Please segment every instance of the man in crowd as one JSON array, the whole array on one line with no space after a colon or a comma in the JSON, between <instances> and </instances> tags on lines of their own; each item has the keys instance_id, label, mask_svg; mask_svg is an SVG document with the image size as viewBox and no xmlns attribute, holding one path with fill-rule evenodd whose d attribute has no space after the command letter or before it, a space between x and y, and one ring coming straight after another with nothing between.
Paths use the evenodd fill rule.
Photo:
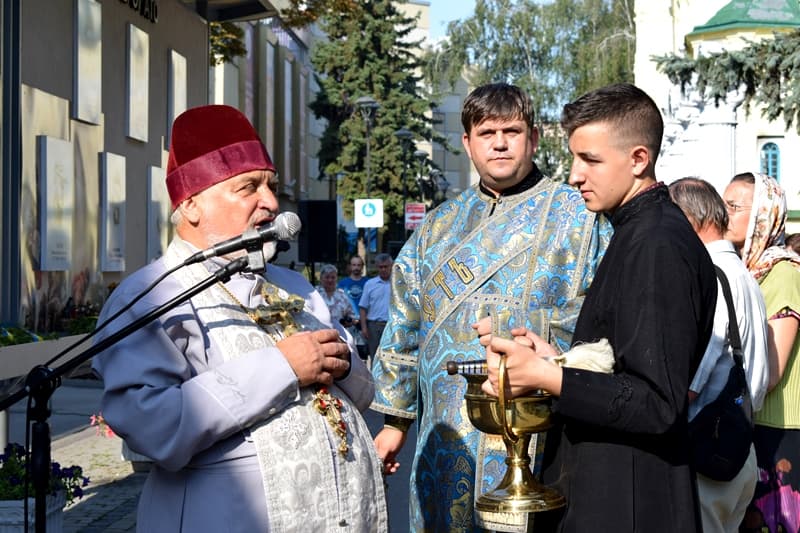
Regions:
<instances>
[{"instance_id":1,"label":"man in crowd","mask_svg":"<svg viewBox=\"0 0 800 533\"><path fill-rule=\"evenodd\" d=\"M505 354L509 384L513 397L542 389L554 396L554 427L548 431L543 462L543 480L555 484L566 498L566 507L553 512L536 514L536 531L586 532L599 531L695 532L701 530L694 473L689 464L687 420L689 385L703 356L711 334L716 298L716 276L710 257L678 207L671 200L666 186L655 179L655 165L662 139L663 123L658 107L641 89L623 82L589 92L563 108L561 120L573 158L569 182L577 188L590 211L608 214L615 231L580 311L571 345L591 344L606 339L613 350L614 363L610 373L560 366L552 360L561 350L525 327L512 331L513 336L526 335L526 344L494 335L484 322L477 330L487 348L488 379L483 390L497 395L499 354Z\"/></svg>"},{"instance_id":2,"label":"man in crowd","mask_svg":"<svg viewBox=\"0 0 800 533\"><path fill-rule=\"evenodd\" d=\"M723 271L729 282L741 344L744 365L753 411L761 409L768 385L767 330L765 304L758 284L745 267L732 243L723 238L728 227L729 219L725 203L711 184L698 178L684 178L671 183L669 187L671 197L684 213L700 239L706 246L715 265ZM755 449L751 444L750 455L736 477L728 482L715 481L697 473L699 498L704 532L737 531L754 492L758 474ZM690 385L689 419L692 420L701 409L716 399L725 386L733 363L728 335L729 311L721 288L718 284L718 295L711 338L699 367Z\"/></svg>"},{"instance_id":3,"label":"man in crowd","mask_svg":"<svg viewBox=\"0 0 800 533\"><path fill-rule=\"evenodd\" d=\"M135 451L154 459L139 501L137 530L151 532L288 531L302 524L307 531L387 531L387 517L379 465L373 451L371 438L359 411L367 407L374 393L370 375L337 324L332 324L324 301L303 277L292 271L269 264L264 271L236 274L193 297L95 357L93 366L104 382L102 412L111 427ZM167 173L167 186L174 210L172 218L177 234L162 258L130 275L110 296L100 317L101 322L116 314L160 276L200 250L274 220L278 214L276 171L260 139L246 117L232 107L214 105L189 109L174 121ZM118 329L166 302L230 263L234 255L212 258L177 270L121 315L104 333ZM274 243L264 245L265 260L274 254Z\"/></svg>"},{"instance_id":4,"label":"man in crowd","mask_svg":"<svg viewBox=\"0 0 800 533\"><path fill-rule=\"evenodd\" d=\"M375 261L378 272L378 276L371 278L366 282L359 304L359 313L362 336L367 340L370 361L374 358L376 350L387 321L389 311L390 289L390 279L393 261L391 256L386 253L380 253L375 256Z\"/></svg>"},{"instance_id":5,"label":"man in crowd","mask_svg":"<svg viewBox=\"0 0 800 533\"><path fill-rule=\"evenodd\" d=\"M532 160L539 140L529 97L518 87L500 83L478 87L465 100L462 116L464 147L480 177L480 182L430 213L401 250L392 273L392 298L389 320L372 370L377 382L374 409L386 414L386 426L375 438L377 450L389 474L399 468L395 457L405 442L407 428L416 418L418 426L416 450L411 476L410 521L413 531L514 531L528 527L525 514L474 513L474 497L495 487L505 473L505 449L500 438L481 433L469 422L464 403L465 379L448 375L443 366L449 361L476 361L485 356L471 325L485 315L496 316L506 331L511 316L566 348L570 340L577 314L611 232L607 222L586 211L578 192L562 183L543 176Z\"/></svg>"},{"instance_id":6,"label":"man in crowd","mask_svg":"<svg viewBox=\"0 0 800 533\"><path fill-rule=\"evenodd\" d=\"M367 280L363 275L364 267L364 261L359 255L355 255L350 258L348 265L349 275L338 282L338 285L350 299L355 317L360 317L359 303ZM354 327L348 328L354 338L359 354L362 359L366 360L368 355L367 343L360 330L360 323L356 323Z\"/></svg>"},{"instance_id":7,"label":"man in crowd","mask_svg":"<svg viewBox=\"0 0 800 533\"><path fill-rule=\"evenodd\" d=\"M355 255L350 258L348 265L349 275L338 282L338 287L344 291L350 299L352 304L354 313L357 315L359 314L359 302L367 279L363 276L364 262L360 256Z\"/></svg>"}]
</instances>

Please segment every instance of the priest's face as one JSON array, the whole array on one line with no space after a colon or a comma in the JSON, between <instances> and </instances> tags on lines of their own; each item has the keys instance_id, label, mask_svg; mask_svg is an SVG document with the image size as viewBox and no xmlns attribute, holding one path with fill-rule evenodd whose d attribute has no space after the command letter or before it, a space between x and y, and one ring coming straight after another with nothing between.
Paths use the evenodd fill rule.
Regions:
<instances>
[{"instance_id":1,"label":"priest's face","mask_svg":"<svg viewBox=\"0 0 800 533\"><path fill-rule=\"evenodd\" d=\"M595 212L612 213L636 195L646 184L638 178L649 163L649 153L644 146L624 146L625 142L618 133L607 122L593 122L575 129L569 139L569 149L573 156L573 161L568 182L579 189L588 209Z\"/></svg>"},{"instance_id":2,"label":"priest's face","mask_svg":"<svg viewBox=\"0 0 800 533\"><path fill-rule=\"evenodd\" d=\"M279 209L276 193L278 183L277 176L273 171L256 170L237 175L212 186L193 197L197 209L196 226L198 238L207 241L203 244L192 243L202 247L206 247L239 235L248 229L270 223L277 216ZM265 254L269 260L274 254L274 241L265 244Z\"/></svg>"},{"instance_id":3,"label":"priest's face","mask_svg":"<svg viewBox=\"0 0 800 533\"><path fill-rule=\"evenodd\" d=\"M499 119L488 119L472 127L469 133L463 135L462 142L466 152L472 161L484 186L498 193L521 182L533 169L533 157L538 144L538 130L529 128L526 122L520 118L511 120Z\"/></svg>"}]
</instances>

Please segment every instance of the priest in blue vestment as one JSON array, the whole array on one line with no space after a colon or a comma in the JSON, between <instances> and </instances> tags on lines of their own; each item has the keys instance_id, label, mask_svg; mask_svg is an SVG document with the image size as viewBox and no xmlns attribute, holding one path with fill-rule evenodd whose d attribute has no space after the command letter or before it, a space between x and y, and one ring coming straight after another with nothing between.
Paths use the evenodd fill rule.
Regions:
<instances>
[{"instance_id":1,"label":"priest in blue vestment","mask_svg":"<svg viewBox=\"0 0 800 533\"><path fill-rule=\"evenodd\" d=\"M412 531L526 531L528 516L474 511L475 498L497 486L505 471L506 450L500 437L480 433L469 421L464 400L466 380L446 374L446 362L480 360L486 355L471 324L491 314L507 335L512 327L523 325L564 349L568 349L581 304L612 232L607 220L586 210L578 190L542 174L532 160L539 140L529 97L515 86L500 83L478 87L466 99L462 113L463 144L479 175L481 181L430 213L399 253L393 269L390 314L373 367L377 390L372 408L386 414L386 426L376 437L376 447L388 474L397 470L396 455L404 444L407 428L416 420L418 432L410 486L410 526Z\"/></svg>"}]
</instances>

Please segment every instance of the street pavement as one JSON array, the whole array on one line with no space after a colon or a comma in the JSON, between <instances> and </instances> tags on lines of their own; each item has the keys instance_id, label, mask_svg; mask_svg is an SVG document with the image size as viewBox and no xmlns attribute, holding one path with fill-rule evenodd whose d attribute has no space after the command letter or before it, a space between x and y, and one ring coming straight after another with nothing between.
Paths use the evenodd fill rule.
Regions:
<instances>
[{"instance_id":1,"label":"street pavement","mask_svg":"<svg viewBox=\"0 0 800 533\"><path fill-rule=\"evenodd\" d=\"M90 415L100 412L99 405L102 390L101 383L94 379L68 379L52 395L50 424L52 439L51 453L53 459L63 466L80 465L91 480L82 498L66 508L64 515L64 533L119 533L135 531L136 505L147 473L134 472L130 462L121 458L121 441L117 436L109 437L97 434L96 428L90 426ZM408 514L409 478L415 435L413 425L408 441L399 458L402 465L397 473L387 478L387 497L390 531L396 533L408 531ZM10 442L25 443L25 400L10 407L8 437ZM368 409L365 419L373 435L383 427L383 416Z\"/></svg>"}]
</instances>

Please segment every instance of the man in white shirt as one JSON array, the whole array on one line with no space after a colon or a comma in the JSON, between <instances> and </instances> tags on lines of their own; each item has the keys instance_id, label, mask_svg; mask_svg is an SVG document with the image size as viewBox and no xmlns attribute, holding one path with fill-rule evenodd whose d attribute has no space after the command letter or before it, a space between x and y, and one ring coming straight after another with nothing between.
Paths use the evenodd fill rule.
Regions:
<instances>
[{"instance_id":1,"label":"man in white shirt","mask_svg":"<svg viewBox=\"0 0 800 533\"><path fill-rule=\"evenodd\" d=\"M718 193L711 184L698 178L683 178L669 185L672 200L680 207L707 248L714 264L718 266L728 278L742 344L744 366L754 411L761 408L768 384L767 331L765 305L758 284L745 267L731 242L723 239L728 223L727 207ZM697 474L703 529L707 532L736 532L755 489L757 474L755 451L751 444L750 455L738 475L729 482L719 482ZM716 399L726 384L733 361L728 340L729 314L722 290L719 286L712 335L703 358L690 386L689 420L693 419L702 407Z\"/></svg>"},{"instance_id":2,"label":"man in white shirt","mask_svg":"<svg viewBox=\"0 0 800 533\"><path fill-rule=\"evenodd\" d=\"M379 275L370 279L365 284L359 304L361 331L368 344L369 360L371 361L375 354L388 318L390 294L390 281L393 258L387 253L380 253L374 258Z\"/></svg>"}]
</instances>

